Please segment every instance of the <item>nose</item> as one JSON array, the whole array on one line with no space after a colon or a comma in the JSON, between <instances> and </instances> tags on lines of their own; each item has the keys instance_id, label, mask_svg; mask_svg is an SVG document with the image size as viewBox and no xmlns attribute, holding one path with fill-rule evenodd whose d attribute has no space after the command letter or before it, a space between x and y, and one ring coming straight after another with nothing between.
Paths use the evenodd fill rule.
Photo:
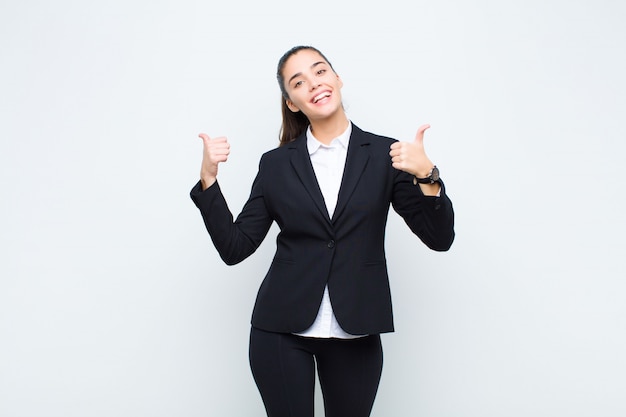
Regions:
<instances>
[{"instance_id":1,"label":"nose","mask_svg":"<svg viewBox=\"0 0 626 417\"><path fill-rule=\"evenodd\" d=\"M310 90L313 91L322 85L320 84L322 83L317 82L313 82L312 81Z\"/></svg>"}]
</instances>

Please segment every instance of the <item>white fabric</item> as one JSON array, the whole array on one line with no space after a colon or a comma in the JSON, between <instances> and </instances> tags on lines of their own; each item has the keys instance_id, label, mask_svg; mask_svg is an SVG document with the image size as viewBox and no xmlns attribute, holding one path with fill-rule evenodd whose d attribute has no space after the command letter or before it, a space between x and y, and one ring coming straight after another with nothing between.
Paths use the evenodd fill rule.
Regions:
<instances>
[{"instance_id":1,"label":"white fabric","mask_svg":"<svg viewBox=\"0 0 626 417\"><path fill-rule=\"evenodd\" d=\"M307 145L311 160L330 218L333 216L343 175L349 141L352 128L351 122L345 132L336 138L328 145L324 145L314 137L309 126L307 130ZM321 304L316 319L311 327L298 335L309 337L326 338L342 338L346 339L360 337L362 335L352 335L346 332L341 328L334 315L327 286L326 286Z\"/></svg>"}]
</instances>

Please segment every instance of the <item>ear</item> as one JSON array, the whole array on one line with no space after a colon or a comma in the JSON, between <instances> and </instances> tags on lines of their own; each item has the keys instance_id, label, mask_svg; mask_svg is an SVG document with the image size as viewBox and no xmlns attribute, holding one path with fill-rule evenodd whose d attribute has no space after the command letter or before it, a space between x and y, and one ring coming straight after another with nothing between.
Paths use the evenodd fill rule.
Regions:
<instances>
[{"instance_id":1,"label":"ear","mask_svg":"<svg viewBox=\"0 0 626 417\"><path fill-rule=\"evenodd\" d=\"M294 104L290 99L286 99L286 104L289 109L290 110L294 113L296 113L300 111L300 109L296 106Z\"/></svg>"},{"instance_id":2,"label":"ear","mask_svg":"<svg viewBox=\"0 0 626 417\"><path fill-rule=\"evenodd\" d=\"M339 84L339 87L342 88L343 86L343 82L339 75L335 73L336 75L337 80Z\"/></svg>"}]
</instances>

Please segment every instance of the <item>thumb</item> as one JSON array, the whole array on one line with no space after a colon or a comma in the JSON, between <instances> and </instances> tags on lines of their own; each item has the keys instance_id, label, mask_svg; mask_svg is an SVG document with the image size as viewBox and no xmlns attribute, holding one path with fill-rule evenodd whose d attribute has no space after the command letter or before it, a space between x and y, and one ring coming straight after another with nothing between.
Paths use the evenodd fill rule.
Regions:
<instances>
[{"instance_id":1,"label":"thumb","mask_svg":"<svg viewBox=\"0 0 626 417\"><path fill-rule=\"evenodd\" d=\"M209 141L210 139L208 135L204 133L200 133L198 136L204 141Z\"/></svg>"},{"instance_id":2,"label":"thumb","mask_svg":"<svg viewBox=\"0 0 626 417\"><path fill-rule=\"evenodd\" d=\"M418 143L422 143L423 141L425 130L426 130L431 127L430 126L429 124L425 124L421 126L420 126L415 137L415 142Z\"/></svg>"}]
</instances>

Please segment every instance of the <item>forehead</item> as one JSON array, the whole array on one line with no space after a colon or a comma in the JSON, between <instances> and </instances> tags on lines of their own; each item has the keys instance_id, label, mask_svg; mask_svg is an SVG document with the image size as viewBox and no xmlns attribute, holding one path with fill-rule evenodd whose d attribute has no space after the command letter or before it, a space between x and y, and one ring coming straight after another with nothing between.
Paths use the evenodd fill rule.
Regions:
<instances>
[{"instance_id":1,"label":"forehead","mask_svg":"<svg viewBox=\"0 0 626 417\"><path fill-rule=\"evenodd\" d=\"M326 61L317 51L309 49L303 49L290 56L285 63L283 71L283 75L287 78L297 73L300 73L310 68L317 63L322 62L327 63Z\"/></svg>"}]
</instances>

